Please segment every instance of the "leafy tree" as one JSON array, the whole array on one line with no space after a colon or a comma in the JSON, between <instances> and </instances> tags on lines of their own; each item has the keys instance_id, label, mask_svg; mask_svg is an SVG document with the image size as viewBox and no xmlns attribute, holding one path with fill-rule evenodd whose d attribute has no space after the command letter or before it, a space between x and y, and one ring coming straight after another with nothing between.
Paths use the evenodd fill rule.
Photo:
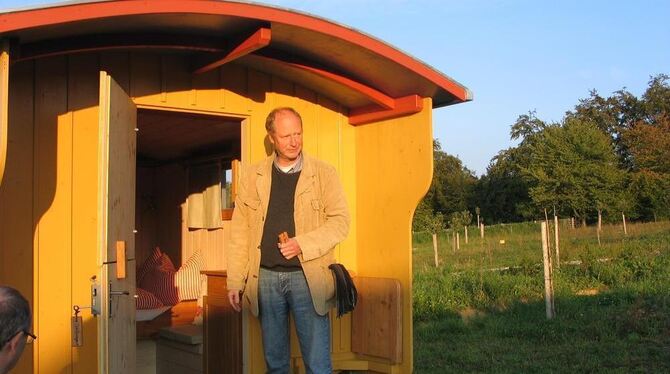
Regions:
<instances>
[{"instance_id":1,"label":"leafy tree","mask_svg":"<svg viewBox=\"0 0 670 374\"><path fill-rule=\"evenodd\" d=\"M557 207L557 211L570 212L585 221L588 214L598 209L611 210L620 208L615 203L621 201L623 175L617 167L616 158L607 135L591 123L575 119L569 119L562 125L555 124L543 129L529 149L533 162L520 168L530 186L529 195L538 209Z\"/></svg>"},{"instance_id":2,"label":"leafy tree","mask_svg":"<svg viewBox=\"0 0 670 374\"><path fill-rule=\"evenodd\" d=\"M511 148L499 152L492 160L487 169L486 174L479 179L475 191L476 200L480 207L482 215L489 223L504 222L518 222L523 220L529 206L532 202L528 193L528 184L522 177L517 161L522 155L518 148Z\"/></svg>"},{"instance_id":3,"label":"leafy tree","mask_svg":"<svg viewBox=\"0 0 670 374\"><path fill-rule=\"evenodd\" d=\"M645 169L653 172L665 174L670 174L670 111L667 115L659 115L658 119L652 124L640 122L624 133L624 138L629 148L636 165L636 169Z\"/></svg>"},{"instance_id":4,"label":"leafy tree","mask_svg":"<svg viewBox=\"0 0 670 374\"><path fill-rule=\"evenodd\" d=\"M439 142L435 139L434 144L434 172L432 184L425 198L434 212L439 212L446 217L453 212L467 209L473 193L476 180L472 171L463 166L462 161L456 157L448 154L442 150Z\"/></svg>"},{"instance_id":5,"label":"leafy tree","mask_svg":"<svg viewBox=\"0 0 670 374\"><path fill-rule=\"evenodd\" d=\"M449 222L450 227L457 231L462 229L466 226L472 224L472 215L469 210L464 210L464 211L452 213L450 217Z\"/></svg>"}]
</instances>

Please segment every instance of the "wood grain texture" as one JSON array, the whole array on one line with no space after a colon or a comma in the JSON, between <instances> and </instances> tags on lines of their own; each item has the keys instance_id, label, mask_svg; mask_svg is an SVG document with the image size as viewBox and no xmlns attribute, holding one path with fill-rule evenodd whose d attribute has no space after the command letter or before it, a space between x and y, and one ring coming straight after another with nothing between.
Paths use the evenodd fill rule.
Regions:
<instances>
[{"instance_id":1,"label":"wood grain texture","mask_svg":"<svg viewBox=\"0 0 670 374\"><path fill-rule=\"evenodd\" d=\"M384 278L356 277L355 281L358 292L359 300L352 317L352 352L388 359L393 363L402 363L402 308L403 302L401 286L399 280Z\"/></svg>"},{"instance_id":2,"label":"wood grain texture","mask_svg":"<svg viewBox=\"0 0 670 374\"><path fill-rule=\"evenodd\" d=\"M106 72L100 72L100 148L101 152L100 163L101 218L99 222L102 231L101 240L103 255L103 261L108 262L116 259L117 241L125 241L128 258L134 258L135 183L136 149L136 136L135 132L137 113L135 105L122 88ZM102 350L107 354L102 370L111 373L134 373L135 369L136 340L135 321L135 300L131 295L135 295L135 271L134 262L128 262L128 276L122 279L116 277L116 264L104 265L102 278L103 292L103 313L101 317L103 326ZM126 291L127 295L119 294Z\"/></svg>"}]
</instances>

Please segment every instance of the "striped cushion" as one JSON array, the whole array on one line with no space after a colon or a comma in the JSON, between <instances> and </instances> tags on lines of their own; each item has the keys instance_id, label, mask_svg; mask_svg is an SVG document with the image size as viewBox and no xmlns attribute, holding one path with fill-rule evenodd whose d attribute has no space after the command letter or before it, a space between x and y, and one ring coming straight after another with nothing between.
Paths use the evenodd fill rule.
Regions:
<instances>
[{"instance_id":1,"label":"striped cushion","mask_svg":"<svg viewBox=\"0 0 670 374\"><path fill-rule=\"evenodd\" d=\"M197 299L200 295L201 283L201 276L200 271L203 269L204 261L203 257L200 251L196 251L180 268L175 275L175 281L178 291L179 299L180 301Z\"/></svg>"},{"instance_id":2,"label":"striped cushion","mask_svg":"<svg viewBox=\"0 0 670 374\"><path fill-rule=\"evenodd\" d=\"M151 269L155 268L162 254L160 249L157 245L154 249L150 255L142 264L138 269L136 275L136 284L140 284L147 273Z\"/></svg>"},{"instance_id":3,"label":"striped cushion","mask_svg":"<svg viewBox=\"0 0 670 374\"><path fill-rule=\"evenodd\" d=\"M159 308L165 305L154 295L152 293L141 288L136 288L137 297L136 300L136 309L154 309Z\"/></svg>"},{"instance_id":4,"label":"striped cushion","mask_svg":"<svg viewBox=\"0 0 670 374\"><path fill-rule=\"evenodd\" d=\"M163 253L157 262L155 267L149 269L139 284L140 287L152 293L165 305L174 305L179 302L178 295L174 280L176 271L172 262L167 254Z\"/></svg>"}]
</instances>

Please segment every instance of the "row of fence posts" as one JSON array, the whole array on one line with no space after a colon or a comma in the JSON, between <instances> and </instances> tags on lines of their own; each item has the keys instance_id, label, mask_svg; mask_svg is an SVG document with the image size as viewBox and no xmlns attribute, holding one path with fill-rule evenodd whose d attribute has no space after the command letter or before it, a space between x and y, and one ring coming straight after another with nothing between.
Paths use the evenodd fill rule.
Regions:
<instances>
[{"instance_id":1,"label":"row of fence posts","mask_svg":"<svg viewBox=\"0 0 670 374\"><path fill-rule=\"evenodd\" d=\"M551 243L549 222L545 208L545 221L541 223L542 246L543 252L545 291L546 318L550 319L555 316L554 289L553 282L553 264ZM558 216L554 213L554 223L553 227L554 235L555 255L556 267L560 268L559 224ZM602 213L600 209L598 211L597 237L599 246L601 245L602 219ZM625 213L622 211L622 220L624 235L628 236ZM571 226L574 230L574 216L571 219Z\"/></svg>"},{"instance_id":2,"label":"row of fence posts","mask_svg":"<svg viewBox=\"0 0 670 374\"><path fill-rule=\"evenodd\" d=\"M553 282L553 263L552 256L553 252L551 246L549 221L546 208L545 211L545 221L541 222L541 229L544 270L546 314L548 319L552 319L555 315L554 291ZM560 269L559 221L557 216L554 212L554 223L553 228L556 266ZM432 238L434 253L434 257L435 267L439 266L437 237L437 233L433 233ZM599 247L601 244L602 218L602 213L599 208L598 213L597 236ZM453 239L453 252L456 253L456 250L460 250L460 232L454 232ZM483 240L485 230L478 214L477 220L480 231L480 236ZM624 211L622 213L622 219L624 235L627 235L626 219ZM464 226L465 242L468 245L468 227ZM571 217L570 222L571 228L575 229L575 218Z\"/></svg>"}]
</instances>

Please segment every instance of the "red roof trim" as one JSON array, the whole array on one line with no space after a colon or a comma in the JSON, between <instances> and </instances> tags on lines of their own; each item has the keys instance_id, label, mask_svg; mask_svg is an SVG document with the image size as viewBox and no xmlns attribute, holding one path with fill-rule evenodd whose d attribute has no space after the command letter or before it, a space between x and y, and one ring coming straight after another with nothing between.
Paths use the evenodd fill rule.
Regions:
<instances>
[{"instance_id":1,"label":"red roof trim","mask_svg":"<svg viewBox=\"0 0 670 374\"><path fill-rule=\"evenodd\" d=\"M258 30L238 45L231 51L220 58L199 68L194 71L194 74L199 74L207 72L217 68L229 62L244 56L268 45L271 40L271 29L267 28L259 28Z\"/></svg>"},{"instance_id":2,"label":"red roof trim","mask_svg":"<svg viewBox=\"0 0 670 374\"><path fill-rule=\"evenodd\" d=\"M252 16L256 19L287 24L327 34L358 45L387 58L411 70L438 85L462 101L470 100L468 90L447 78L428 66L380 41L356 31L319 18L289 11L254 4L226 2L207 0L126 0L124 1L113 1L62 5L53 7L0 14L0 33L36 27L77 21L128 15L171 13L217 14L248 18Z\"/></svg>"},{"instance_id":3,"label":"red roof trim","mask_svg":"<svg viewBox=\"0 0 670 374\"><path fill-rule=\"evenodd\" d=\"M337 83L354 90L365 96L370 100L382 107L388 109L392 109L395 105L395 99L373 88L338 74L315 67L299 63L286 61L265 56L258 55L255 57L270 61L312 73Z\"/></svg>"},{"instance_id":4,"label":"red roof trim","mask_svg":"<svg viewBox=\"0 0 670 374\"><path fill-rule=\"evenodd\" d=\"M355 126L369 123L408 115L420 112L423 108L423 100L417 95L409 95L409 96L398 98L394 100L394 106L388 109L368 108L354 109L350 111L349 118L349 123Z\"/></svg>"}]
</instances>

